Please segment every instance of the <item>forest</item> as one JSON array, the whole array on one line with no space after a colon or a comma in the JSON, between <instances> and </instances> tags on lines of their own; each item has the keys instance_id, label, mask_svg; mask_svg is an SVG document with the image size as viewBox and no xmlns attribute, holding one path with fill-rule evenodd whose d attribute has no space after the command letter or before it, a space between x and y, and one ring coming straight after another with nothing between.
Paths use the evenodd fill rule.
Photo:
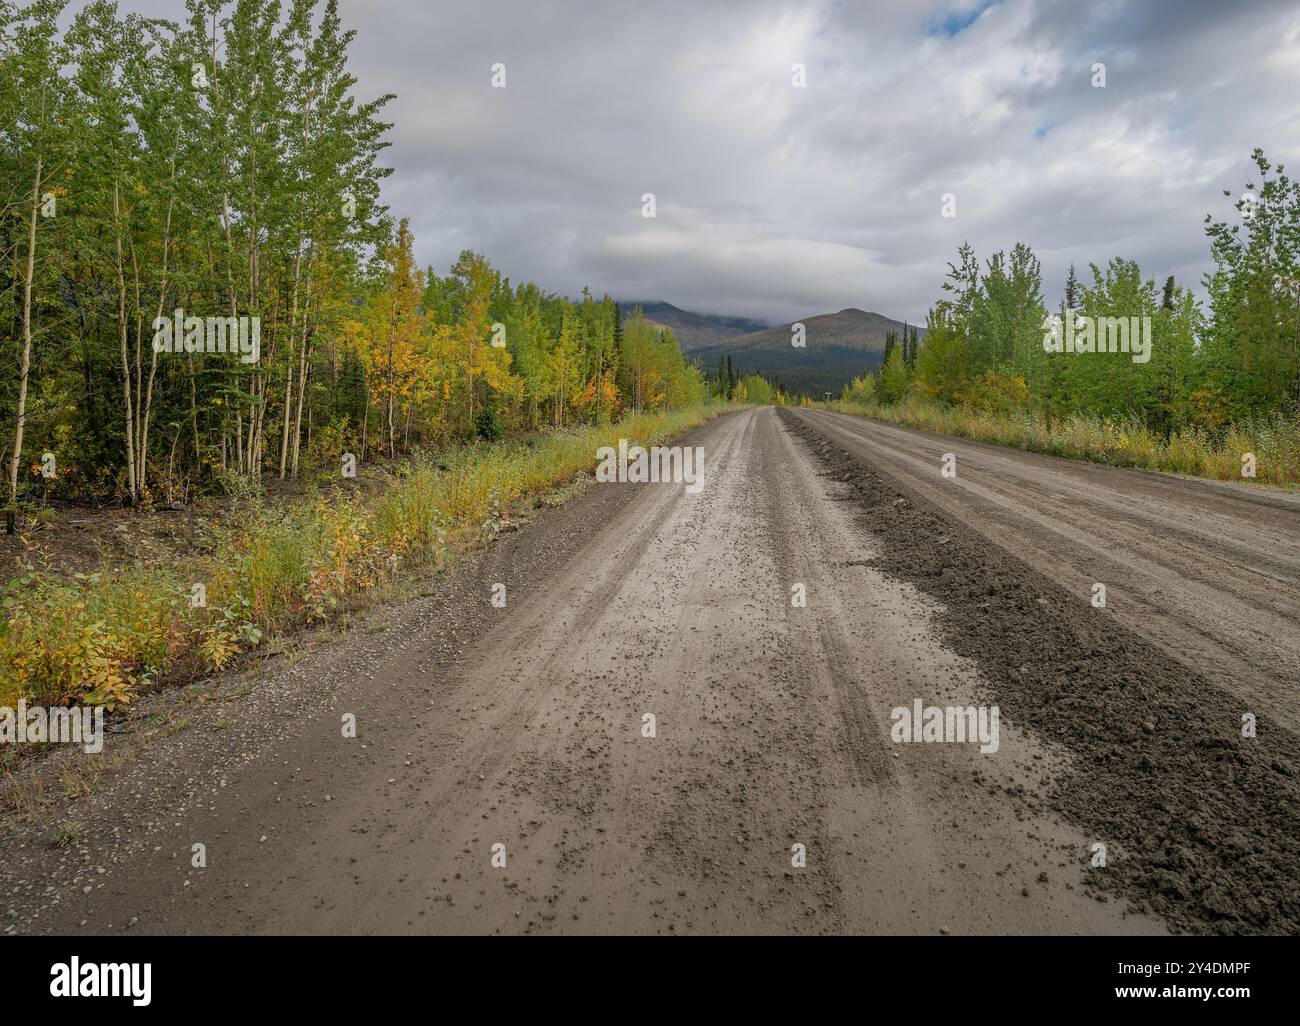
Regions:
<instances>
[{"instance_id":1,"label":"forest","mask_svg":"<svg viewBox=\"0 0 1300 1026\"><path fill-rule=\"evenodd\" d=\"M615 300L587 292L574 300L502 276L482 254L465 251L444 274L417 265L410 225L380 202L391 95L361 96L346 61L355 32L342 26L335 0L188 0L182 24L121 13L110 0L92 0L69 18L65 0L0 1L0 182L1 320L11 374L0 375L0 402L9 428L1 440L10 506L39 495L148 506L210 491L244 494L353 453L363 459L403 456L418 446L558 426L607 423L621 414L688 405L704 398L704 377L685 362L675 339L635 313L623 325ZM258 335L257 360L202 337L241 321ZM184 345L158 336L175 311L186 316Z\"/></svg>"},{"instance_id":2,"label":"forest","mask_svg":"<svg viewBox=\"0 0 1300 1026\"><path fill-rule=\"evenodd\" d=\"M1170 275L1158 286L1135 261L1119 257L1089 266L1082 280L1072 264L1056 310L1045 304L1040 261L1024 242L980 261L971 245L963 244L942 285L944 296L930 310L923 344L889 344L879 375L862 374L844 389L843 402L876 415L937 430L1072 456L1219 477L1254 477L1284 485L1300 478L1300 185L1258 149L1251 155L1255 172L1240 191L1223 190L1235 216L1221 220L1207 214L1204 225L1214 269L1202 281L1206 302ZM1147 350L1139 355L1128 343L1093 337L1093 327L1113 320L1141 329ZM1077 326L1088 328L1089 348L1066 349L1064 343Z\"/></svg>"},{"instance_id":3,"label":"forest","mask_svg":"<svg viewBox=\"0 0 1300 1026\"><path fill-rule=\"evenodd\" d=\"M726 406L704 403L710 384L684 357L672 332L585 289L574 299L502 275L482 253L465 250L444 273L418 264L409 218L395 215L381 202L392 95L364 96L346 66L355 33L342 25L336 0L187 0L183 23L123 14L111 0L91 0L75 11L63 0L0 1L0 262L0 336L7 373L0 374L7 553L12 556L0 620L0 700L123 706L148 686L216 671L309 624L349 616L484 543L587 474L601 445L666 441ZM734 375L725 391L739 401L748 387Z\"/></svg>"}]
</instances>

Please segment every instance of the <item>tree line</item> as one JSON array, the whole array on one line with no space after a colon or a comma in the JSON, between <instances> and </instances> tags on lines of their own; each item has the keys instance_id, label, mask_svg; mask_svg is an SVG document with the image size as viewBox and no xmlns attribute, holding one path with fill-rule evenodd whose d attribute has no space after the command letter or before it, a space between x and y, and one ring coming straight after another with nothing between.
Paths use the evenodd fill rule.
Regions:
<instances>
[{"instance_id":1,"label":"tree line","mask_svg":"<svg viewBox=\"0 0 1300 1026\"><path fill-rule=\"evenodd\" d=\"M64 23L67 0L0 1L0 322L5 326L0 402L9 423L0 444L10 505L37 485L43 452L55 453L63 488L137 504L216 485L244 488L269 476L293 478L308 464L341 451L390 456L439 440L588 422L702 399L704 378L684 360L674 338L635 313L624 323L610 297L567 299L505 278L480 254L465 251L444 276L416 265L410 228L380 201L389 95L361 99L346 60L355 33L342 25L335 0L188 0L181 22L120 13L112 0L90 0ZM258 349L254 360L226 337L251 324ZM159 319L177 320L173 346L156 345Z\"/></svg>"},{"instance_id":2,"label":"tree line","mask_svg":"<svg viewBox=\"0 0 1300 1026\"><path fill-rule=\"evenodd\" d=\"M788 395L784 385L778 378L757 373L745 373L736 369L731 354L720 355L716 374L707 374L705 384L709 395L726 401L747 402L760 405L771 404L785 404L793 398Z\"/></svg>"},{"instance_id":3,"label":"tree line","mask_svg":"<svg viewBox=\"0 0 1300 1026\"><path fill-rule=\"evenodd\" d=\"M1208 305L1170 275L1159 288L1135 261L1115 256L1103 266L1090 263L1085 281L1070 267L1059 307L1050 311L1044 299L1040 261L1024 242L980 262L969 243L962 245L942 284L945 295L929 312L923 343L890 347L880 373L856 378L843 392L848 401L894 403L909 395L995 413L1034 409L1050 421L1075 416L1109 419L1136 418L1163 435L1188 427L1214 431L1258 417L1295 416L1300 397L1300 187L1258 149L1251 155L1258 175L1232 203L1238 216L1232 221L1204 217L1214 268L1203 280Z\"/></svg>"}]
</instances>

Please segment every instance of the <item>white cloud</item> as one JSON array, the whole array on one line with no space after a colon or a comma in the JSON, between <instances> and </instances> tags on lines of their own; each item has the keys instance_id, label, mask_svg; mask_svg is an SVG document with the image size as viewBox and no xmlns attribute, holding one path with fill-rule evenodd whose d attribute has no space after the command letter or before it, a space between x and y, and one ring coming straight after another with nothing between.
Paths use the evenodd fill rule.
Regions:
<instances>
[{"instance_id":1,"label":"white cloud","mask_svg":"<svg viewBox=\"0 0 1300 1026\"><path fill-rule=\"evenodd\" d=\"M397 92L385 115L395 122L386 195L396 213L411 216L421 260L444 268L462 248L480 249L511 278L574 294L584 285L625 298L662 298L694 310L785 319L853 305L916 321L936 298L947 262L965 238L984 256L1023 239L1042 256L1049 300L1055 301L1068 264L1132 256L1158 281L1170 272L1194 283L1209 262L1201 221L1206 213L1229 214L1221 189L1244 187L1251 148L1261 145L1275 162L1300 159L1300 12L1287 0L1236 5L1210 0L1041 0L942 4L676 0L648 5L629 0L534 2L494 0L341 0L343 18L358 34L350 66L363 96ZM178 18L181 0L135 0L134 9ZM661 216L648 225L640 218L640 196L655 191ZM508 65L508 88L490 88L490 67L497 60ZM940 218L940 195L957 194L958 218ZM790 86L793 62L807 64L808 88ZM1094 61L1108 65L1105 89L1090 85ZM980 10L972 24L948 16Z\"/></svg>"}]
</instances>

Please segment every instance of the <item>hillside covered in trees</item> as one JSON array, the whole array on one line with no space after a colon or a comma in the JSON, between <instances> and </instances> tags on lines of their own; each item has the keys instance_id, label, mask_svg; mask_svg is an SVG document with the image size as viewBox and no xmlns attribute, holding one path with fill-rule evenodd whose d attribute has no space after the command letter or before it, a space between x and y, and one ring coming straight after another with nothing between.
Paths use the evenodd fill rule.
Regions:
<instances>
[{"instance_id":1,"label":"hillside covered in trees","mask_svg":"<svg viewBox=\"0 0 1300 1026\"><path fill-rule=\"evenodd\" d=\"M725 339L693 351L691 355L709 369L721 358L731 358L734 364L778 382L791 391L819 397L826 392L839 392L846 383L865 369L878 369L900 339L922 334L919 329L877 313L847 307L836 312L804 317L799 320Z\"/></svg>"},{"instance_id":2,"label":"hillside covered in trees","mask_svg":"<svg viewBox=\"0 0 1300 1026\"><path fill-rule=\"evenodd\" d=\"M704 397L704 378L685 362L674 338L634 312L626 321L610 297L565 298L504 277L480 254L466 251L444 275L417 266L410 227L381 203L389 96L366 97L346 67L354 32L342 25L335 0L187 0L183 23L122 14L110 0L93 0L74 12L64 0L0 1L0 255L5 273L0 295L6 368L0 391L7 429L0 443L10 504L41 486L47 454L52 454L60 494L147 504L219 487L242 492L270 477L288 478L343 453L393 457L420 444L551 426L604 423L621 414L685 405Z\"/></svg>"}]
</instances>

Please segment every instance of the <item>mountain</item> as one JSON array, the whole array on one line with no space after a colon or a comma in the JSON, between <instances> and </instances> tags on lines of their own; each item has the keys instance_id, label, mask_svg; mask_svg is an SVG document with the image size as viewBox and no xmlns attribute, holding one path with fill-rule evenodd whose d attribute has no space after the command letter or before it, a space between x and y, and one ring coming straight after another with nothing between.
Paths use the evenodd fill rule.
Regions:
<instances>
[{"instance_id":1,"label":"mountain","mask_svg":"<svg viewBox=\"0 0 1300 1026\"><path fill-rule=\"evenodd\" d=\"M867 371L877 372L882 364L886 333L892 330L901 338L904 324L879 314L848 307L837 312L804 318L805 347L792 346L792 322L763 330L725 338L694 350L689 355L706 371L715 372L720 358L731 355L736 374L757 372L780 381L788 390L818 396L827 390L838 394L851 378Z\"/></svg>"},{"instance_id":2,"label":"mountain","mask_svg":"<svg viewBox=\"0 0 1300 1026\"><path fill-rule=\"evenodd\" d=\"M690 355L697 349L719 343L728 338L761 331L767 327L766 323L745 318L698 314L680 309L666 302L658 301L623 302L618 305L625 320L636 306L640 306L647 320L659 326L671 329L684 353Z\"/></svg>"}]
</instances>

